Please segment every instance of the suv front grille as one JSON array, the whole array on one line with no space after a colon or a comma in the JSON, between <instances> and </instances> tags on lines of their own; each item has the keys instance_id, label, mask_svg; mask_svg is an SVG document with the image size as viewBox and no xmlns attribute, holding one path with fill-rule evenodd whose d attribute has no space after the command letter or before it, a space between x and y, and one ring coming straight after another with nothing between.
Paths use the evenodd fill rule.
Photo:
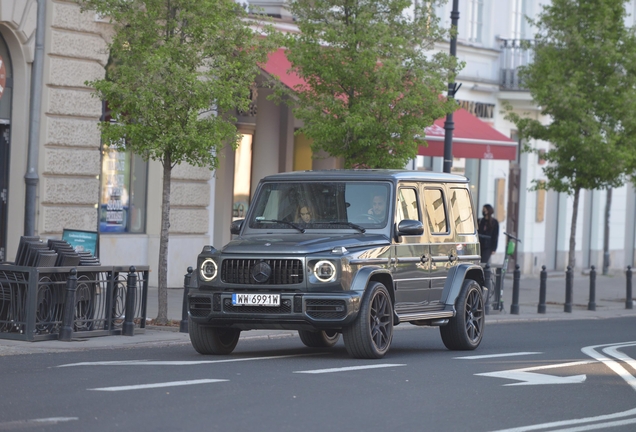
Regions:
<instances>
[{"instance_id":1,"label":"suv front grille","mask_svg":"<svg viewBox=\"0 0 636 432\"><path fill-rule=\"evenodd\" d=\"M271 269L271 275L267 280L259 285L280 285L297 284L303 282L303 270L302 261L298 259L226 259L222 261L221 270L221 279L224 283L241 284L260 284L252 278L251 273L252 268L258 263L263 262L268 264Z\"/></svg>"},{"instance_id":2,"label":"suv front grille","mask_svg":"<svg viewBox=\"0 0 636 432\"><path fill-rule=\"evenodd\" d=\"M309 299L306 302L306 311L307 315L315 319L340 319L346 317L346 305L344 300L331 300Z\"/></svg>"}]
</instances>

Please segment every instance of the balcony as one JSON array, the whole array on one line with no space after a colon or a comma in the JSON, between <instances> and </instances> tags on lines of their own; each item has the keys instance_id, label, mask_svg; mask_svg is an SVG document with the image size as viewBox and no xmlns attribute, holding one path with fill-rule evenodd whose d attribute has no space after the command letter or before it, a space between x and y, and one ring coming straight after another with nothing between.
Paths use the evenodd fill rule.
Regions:
<instances>
[{"instance_id":1,"label":"balcony","mask_svg":"<svg viewBox=\"0 0 636 432\"><path fill-rule=\"evenodd\" d=\"M502 90L517 90L524 91L528 90L524 86L519 77L519 68L530 64L533 60L533 40L511 39L499 39L501 46L500 60L501 64L500 69L500 86Z\"/></svg>"}]
</instances>

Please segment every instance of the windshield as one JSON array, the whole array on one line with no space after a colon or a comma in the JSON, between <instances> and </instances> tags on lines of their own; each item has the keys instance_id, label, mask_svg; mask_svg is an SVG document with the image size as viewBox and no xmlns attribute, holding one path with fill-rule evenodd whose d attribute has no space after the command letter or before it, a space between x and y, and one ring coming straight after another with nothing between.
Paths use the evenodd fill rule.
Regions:
<instances>
[{"instance_id":1,"label":"windshield","mask_svg":"<svg viewBox=\"0 0 636 432\"><path fill-rule=\"evenodd\" d=\"M371 229L385 228L388 218L390 184L385 182L314 182L292 183L265 183L251 208L248 226L253 229L286 229L302 231L313 229L355 229L361 232Z\"/></svg>"}]
</instances>

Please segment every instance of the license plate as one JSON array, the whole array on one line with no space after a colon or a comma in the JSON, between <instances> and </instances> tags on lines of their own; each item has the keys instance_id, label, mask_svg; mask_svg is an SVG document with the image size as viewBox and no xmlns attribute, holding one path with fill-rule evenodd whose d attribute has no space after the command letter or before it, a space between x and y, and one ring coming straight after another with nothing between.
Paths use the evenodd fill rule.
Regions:
<instances>
[{"instance_id":1,"label":"license plate","mask_svg":"<svg viewBox=\"0 0 636 432\"><path fill-rule=\"evenodd\" d=\"M232 306L262 306L275 307L280 306L280 294L246 294L232 293Z\"/></svg>"}]
</instances>

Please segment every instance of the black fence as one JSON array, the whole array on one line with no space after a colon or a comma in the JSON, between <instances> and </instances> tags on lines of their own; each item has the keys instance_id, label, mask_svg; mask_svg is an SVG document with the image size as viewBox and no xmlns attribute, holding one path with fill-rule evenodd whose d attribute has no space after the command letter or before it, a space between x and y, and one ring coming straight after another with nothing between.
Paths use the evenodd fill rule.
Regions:
<instances>
[{"instance_id":1,"label":"black fence","mask_svg":"<svg viewBox=\"0 0 636 432\"><path fill-rule=\"evenodd\" d=\"M134 328L134 333L141 333L145 332L149 266L141 266L134 268L135 278L128 278L130 267L98 266L79 266L77 272L72 332L74 337L81 338L123 334L122 329L125 321ZM33 341L57 339L63 324L68 279L74 267L33 267L9 265L0 265L0 338ZM134 300L134 306L128 310L134 311L133 319L125 319L127 297ZM126 295L128 280L133 280L134 294Z\"/></svg>"}]
</instances>

